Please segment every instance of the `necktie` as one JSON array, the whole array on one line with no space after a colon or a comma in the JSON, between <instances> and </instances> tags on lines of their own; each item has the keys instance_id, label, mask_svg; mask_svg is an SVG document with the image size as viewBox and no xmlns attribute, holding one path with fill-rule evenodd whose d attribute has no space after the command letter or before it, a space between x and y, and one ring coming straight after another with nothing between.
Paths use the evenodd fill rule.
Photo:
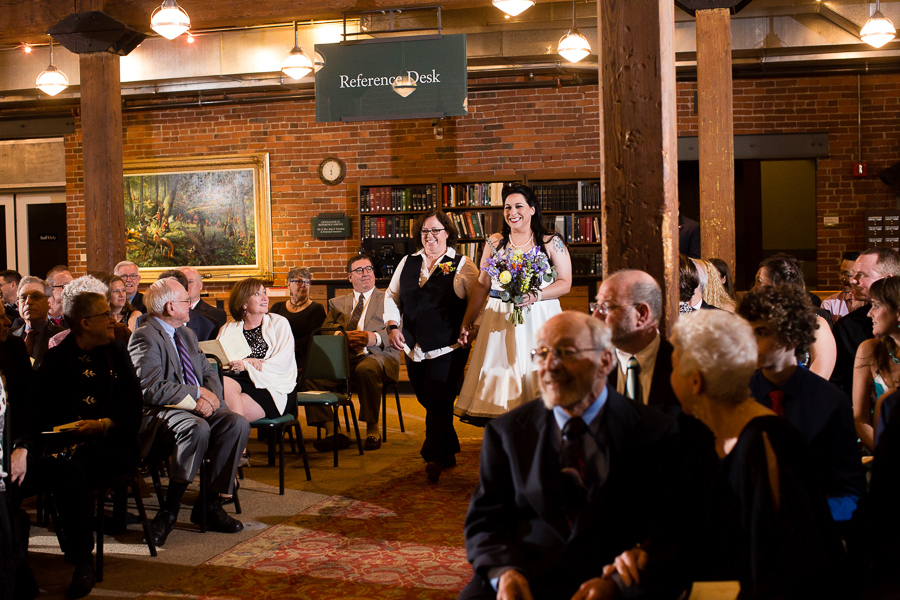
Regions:
<instances>
[{"instance_id":1,"label":"necktie","mask_svg":"<svg viewBox=\"0 0 900 600\"><path fill-rule=\"evenodd\" d=\"M562 442L560 448L560 465L563 472L571 476L579 484L583 485L585 476L586 460L584 441L584 436L587 426L581 417L572 417L565 424L562 431Z\"/></svg>"},{"instance_id":2,"label":"necktie","mask_svg":"<svg viewBox=\"0 0 900 600\"><path fill-rule=\"evenodd\" d=\"M182 339L177 330L176 331L174 337L175 343L180 357L183 373L184 382L189 385L198 385L198 380L196 376L186 347Z\"/></svg>"},{"instance_id":3,"label":"necktie","mask_svg":"<svg viewBox=\"0 0 900 600\"><path fill-rule=\"evenodd\" d=\"M347 331L355 331L358 326L360 318L362 314L365 303L365 298L363 294L359 294L359 299L351 315L350 320L348 324Z\"/></svg>"},{"instance_id":4,"label":"necktie","mask_svg":"<svg viewBox=\"0 0 900 600\"><path fill-rule=\"evenodd\" d=\"M639 378L641 370L640 364L633 355L628 361L626 371L626 380L625 391L627 397L640 403L643 403L642 391Z\"/></svg>"},{"instance_id":5,"label":"necktie","mask_svg":"<svg viewBox=\"0 0 900 600\"><path fill-rule=\"evenodd\" d=\"M783 405L784 397L784 392L779 390L774 390L770 392L769 391L768 396L771 402L771 408L780 418L785 416Z\"/></svg>"},{"instance_id":6,"label":"necktie","mask_svg":"<svg viewBox=\"0 0 900 600\"><path fill-rule=\"evenodd\" d=\"M36 336L36 329L29 329L26 333L25 339L24 339L27 351L29 356L33 356L34 352L34 348Z\"/></svg>"}]
</instances>

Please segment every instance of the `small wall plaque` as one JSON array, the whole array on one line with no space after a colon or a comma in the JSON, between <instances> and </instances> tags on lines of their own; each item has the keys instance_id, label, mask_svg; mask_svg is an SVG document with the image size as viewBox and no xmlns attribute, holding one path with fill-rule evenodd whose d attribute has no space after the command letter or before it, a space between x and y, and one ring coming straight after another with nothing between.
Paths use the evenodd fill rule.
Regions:
<instances>
[{"instance_id":1,"label":"small wall plaque","mask_svg":"<svg viewBox=\"0 0 900 600\"><path fill-rule=\"evenodd\" d=\"M321 213L316 217L312 217L312 234L315 239L340 239L350 237L351 229L350 218L343 213Z\"/></svg>"}]
</instances>

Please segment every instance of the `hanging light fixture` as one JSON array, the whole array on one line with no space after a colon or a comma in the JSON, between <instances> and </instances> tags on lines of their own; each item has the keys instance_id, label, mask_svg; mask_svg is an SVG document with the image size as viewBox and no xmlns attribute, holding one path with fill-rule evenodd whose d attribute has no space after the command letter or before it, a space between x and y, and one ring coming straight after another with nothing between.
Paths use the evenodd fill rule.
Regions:
<instances>
[{"instance_id":1,"label":"hanging light fixture","mask_svg":"<svg viewBox=\"0 0 900 600\"><path fill-rule=\"evenodd\" d=\"M573 0L572 17L572 27L560 40L558 44L558 54L570 62L575 63L579 62L591 53L591 48L588 41L579 31L576 26L575 0Z\"/></svg>"},{"instance_id":2,"label":"hanging light fixture","mask_svg":"<svg viewBox=\"0 0 900 600\"><path fill-rule=\"evenodd\" d=\"M517 16L535 4L534 0L492 0L493 7L494 6L510 16Z\"/></svg>"},{"instance_id":3,"label":"hanging light fixture","mask_svg":"<svg viewBox=\"0 0 900 600\"><path fill-rule=\"evenodd\" d=\"M170 40L173 40L190 29L190 19L186 12L178 5L177 0L164 0L162 4L154 10L151 16L151 28L160 35Z\"/></svg>"},{"instance_id":4,"label":"hanging light fixture","mask_svg":"<svg viewBox=\"0 0 900 600\"><path fill-rule=\"evenodd\" d=\"M36 87L51 96L54 96L67 88L69 83L67 76L53 65L53 39L51 36L50 41L50 64L43 72L39 74L36 80Z\"/></svg>"},{"instance_id":5,"label":"hanging light fixture","mask_svg":"<svg viewBox=\"0 0 900 600\"><path fill-rule=\"evenodd\" d=\"M876 48L880 48L895 38L896 34L896 30L892 22L880 12L880 0L876 0L876 9L874 13L865 24L860 33L860 37L862 41Z\"/></svg>"},{"instance_id":6,"label":"hanging light fixture","mask_svg":"<svg viewBox=\"0 0 900 600\"><path fill-rule=\"evenodd\" d=\"M314 63L314 70L317 74L319 70L325 66L325 60L323 56L319 52L315 52L313 61Z\"/></svg>"},{"instance_id":7,"label":"hanging light fixture","mask_svg":"<svg viewBox=\"0 0 900 600\"><path fill-rule=\"evenodd\" d=\"M412 78L407 75L398 76L393 85L392 86L393 91L402 97L406 98L416 90L417 86L416 82Z\"/></svg>"},{"instance_id":8,"label":"hanging light fixture","mask_svg":"<svg viewBox=\"0 0 900 600\"><path fill-rule=\"evenodd\" d=\"M288 55L283 59L281 71L293 79L297 80L301 79L314 70L314 66L313 62L310 58L299 46L298 40L297 21L293 22L295 38L295 45Z\"/></svg>"}]
</instances>

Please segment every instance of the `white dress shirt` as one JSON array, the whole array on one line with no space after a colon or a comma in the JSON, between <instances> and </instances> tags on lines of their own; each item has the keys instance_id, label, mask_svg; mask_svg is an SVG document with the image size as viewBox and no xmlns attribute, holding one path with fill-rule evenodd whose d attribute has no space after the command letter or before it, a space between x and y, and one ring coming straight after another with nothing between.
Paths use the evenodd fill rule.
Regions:
<instances>
[{"instance_id":1,"label":"white dress shirt","mask_svg":"<svg viewBox=\"0 0 900 600\"><path fill-rule=\"evenodd\" d=\"M653 371L655 367L656 358L660 344L660 337L658 332L654 339L643 349L633 355L617 349L615 351L619 364L619 375L617 378L616 390L624 395L627 375L627 365L630 358L634 356L638 362L641 368L639 379L641 388L642 402L646 406L648 403Z\"/></svg>"}]
</instances>

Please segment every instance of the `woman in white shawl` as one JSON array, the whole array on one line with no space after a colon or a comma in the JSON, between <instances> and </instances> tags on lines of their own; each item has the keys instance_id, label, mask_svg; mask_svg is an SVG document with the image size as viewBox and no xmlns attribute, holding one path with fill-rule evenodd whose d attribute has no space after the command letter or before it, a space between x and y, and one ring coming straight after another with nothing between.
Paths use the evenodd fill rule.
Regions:
<instances>
[{"instance_id":1,"label":"woman in white shawl","mask_svg":"<svg viewBox=\"0 0 900 600\"><path fill-rule=\"evenodd\" d=\"M287 395L296 387L297 367L294 352L294 341L289 322L282 316L268 313L269 301L267 297L264 284L256 278L247 278L237 283L231 291L228 304L229 312L235 320L222 327L218 335L220 339L237 330L242 333L251 349L251 356L230 363L231 371L226 371L224 379L224 391L225 401L230 410L242 415L250 422L263 418L275 418L283 414L287 403Z\"/></svg>"}]
</instances>

